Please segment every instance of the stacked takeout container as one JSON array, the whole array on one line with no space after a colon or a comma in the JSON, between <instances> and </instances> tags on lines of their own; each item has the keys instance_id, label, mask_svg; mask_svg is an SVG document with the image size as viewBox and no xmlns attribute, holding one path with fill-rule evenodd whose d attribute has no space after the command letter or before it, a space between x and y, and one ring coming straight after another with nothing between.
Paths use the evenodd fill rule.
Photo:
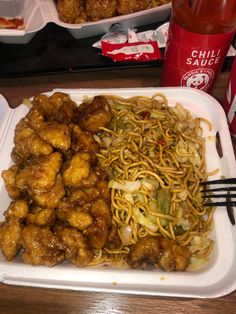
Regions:
<instances>
[{"instance_id":1,"label":"stacked takeout container","mask_svg":"<svg viewBox=\"0 0 236 314\"><path fill-rule=\"evenodd\" d=\"M0 42L6 43L27 44L33 37L36 33L45 27L47 23L54 23L66 29L71 33L73 37L77 39L95 36L105 33L109 30L112 25L118 23L127 28L131 27L131 28L156 22L164 21L170 15L171 4L167 4L154 8L143 11L101 20L94 22L89 22L78 24L71 24L62 22L58 16L56 5L54 0L0 0L0 17L5 17L9 18L18 17L24 18L25 26L23 30L5 29L0 29Z\"/></svg>"}]
</instances>

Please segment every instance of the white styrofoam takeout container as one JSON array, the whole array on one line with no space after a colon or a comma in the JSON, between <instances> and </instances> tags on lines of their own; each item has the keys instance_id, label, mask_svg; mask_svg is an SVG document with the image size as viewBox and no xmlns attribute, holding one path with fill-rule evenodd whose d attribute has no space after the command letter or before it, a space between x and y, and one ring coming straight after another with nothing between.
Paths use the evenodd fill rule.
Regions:
<instances>
[{"instance_id":1,"label":"white styrofoam takeout container","mask_svg":"<svg viewBox=\"0 0 236 314\"><path fill-rule=\"evenodd\" d=\"M134 13L101 20L94 22L89 22L77 24L63 23L59 18L54 0L0 0L0 16L5 16L10 17L19 16L25 19L25 30L0 29L0 42L6 43L27 44L39 30L45 27L47 23L52 22L68 30L74 38L78 39L83 38L90 37L106 33L113 24L119 23L126 29L149 24L166 20L170 13L171 3L150 9Z\"/></svg>"},{"instance_id":2,"label":"white styrofoam takeout container","mask_svg":"<svg viewBox=\"0 0 236 314\"><path fill-rule=\"evenodd\" d=\"M7 262L0 253L0 281L4 283L31 286L90 291L98 291L150 295L208 298L219 297L228 294L236 289L236 228L230 224L225 208L218 207L214 215L215 225L211 236L215 241L215 247L207 264L199 270L182 272L164 272L160 270L145 270L123 269L109 267L79 268L73 265L65 263L52 267L25 265L18 256L13 262ZM113 94L125 97L140 95L151 96L158 92L165 94L171 106L179 102L195 116L203 117L209 120L213 125L211 132L206 124L202 124L203 132L206 142L206 157L207 171L219 168L220 172L211 179L218 178L222 175L229 177L236 177L236 164L232 145L225 115L221 106L214 98L204 92L189 88L169 88L95 89L56 89L48 93L48 96L58 90L69 94L73 100L80 104L84 96L94 96L100 94ZM13 139L15 126L22 117L28 112L28 107L21 105L15 109L9 109L6 101L0 97L0 173L12 164L10 156L13 145ZM0 177L0 191L1 215L0 220L3 220L3 212L8 207L10 200L8 196L2 179ZM218 132L221 142L223 156L219 158L214 139Z\"/></svg>"},{"instance_id":3,"label":"white styrofoam takeout container","mask_svg":"<svg viewBox=\"0 0 236 314\"><path fill-rule=\"evenodd\" d=\"M0 0L0 9L3 8L0 12L0 16L3 17L13 18L16 17L24 17L25 29L20 30L8 29L0 29L0 42L6 43L27 44L39 30L41 30L47 23L42 9L42 5L40 0Z\"/></svg>"}]
</instances>

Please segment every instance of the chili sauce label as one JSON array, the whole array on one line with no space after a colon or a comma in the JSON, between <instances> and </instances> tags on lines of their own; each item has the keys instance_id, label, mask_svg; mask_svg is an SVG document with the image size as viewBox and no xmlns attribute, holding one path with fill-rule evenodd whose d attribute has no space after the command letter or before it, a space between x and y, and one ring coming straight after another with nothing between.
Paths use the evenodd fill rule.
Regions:
<instances>
[{"instance_id":1,"label":"chili sauce label","mask_svg":"<svg viewBox=\"0 0 236 314\"><path fill-rule=\"evenodd\" d=\"M162 86L183 86L195 88L209 92L212 88L226 56L235 32L231 32L214 35L197 34L187 31L176 24L174 20L172 20L169 29L169 34L164 59L164 65L161 83Z\"/></svg>"}]
</instances>

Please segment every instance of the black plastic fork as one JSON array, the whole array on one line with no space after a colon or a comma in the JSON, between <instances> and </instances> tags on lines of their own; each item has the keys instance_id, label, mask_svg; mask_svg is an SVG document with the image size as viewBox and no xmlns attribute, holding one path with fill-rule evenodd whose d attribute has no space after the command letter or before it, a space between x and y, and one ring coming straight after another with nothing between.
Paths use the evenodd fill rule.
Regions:
<instances>
[{"instance_id":1,"label":"black plastic fork","mask_svg":"<svg viewBox=\"0 0 236 314\"><path fill-rule=\"evenodd\" d=\"M204 203L205 206L226 206L228 216L230 221L232 225L235 225L235 218L234 214L233 207L236 206L236 201L232 201L232 198L236 198L236 193L232 193L230 192L236 191L236 178L228 178L226 179L222 179L203 182L201 184L202 186L217 185L222 184L223 186L224 187L210 188L204 188L200 191L204 194L202 194L202 198L213 199L221 198L225 198L225 201L220 201L218 202L212 201ZM218 193L213 193L213 192L217 192Z\"/></svg>"}]
</instances>

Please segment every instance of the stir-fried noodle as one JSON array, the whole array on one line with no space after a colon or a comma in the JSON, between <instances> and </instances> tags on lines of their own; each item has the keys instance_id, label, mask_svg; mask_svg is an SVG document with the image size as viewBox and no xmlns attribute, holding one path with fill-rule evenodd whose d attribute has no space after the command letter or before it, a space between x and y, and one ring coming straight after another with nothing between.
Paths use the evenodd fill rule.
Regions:
<instances>
[{"instance_id":1,"label":"stir-fried noodle","mask_svg":"<svg viewBox=\"0 0 236 314\"><path fill-rule=\"evenodd\" d=\"M182 246L187 246L195 258L204 259L208 256L213 246L213 241L209 239L209 234L212 228L214 209L202 205L203 200L200 195L200 182L207 179L205 164L205 143L202 133L201 123L207 123L211 127L208 121L201 118L195 118L179 104L174 107L169 107L165 95L157 94L150 98L142 96L126 99L116 96L106 96L110 104L113 118L109 128L103 128L96 139L100 143L101 149L98 155L100 164L107 172L111 178L109 184L111 191L113 221L117 225L123 244L122 249L114 251L110 249L108 253L129 253L129 244L134 244L139 239L148 235L163 236L174 240Z\"/></svg>"}]
</instances>

